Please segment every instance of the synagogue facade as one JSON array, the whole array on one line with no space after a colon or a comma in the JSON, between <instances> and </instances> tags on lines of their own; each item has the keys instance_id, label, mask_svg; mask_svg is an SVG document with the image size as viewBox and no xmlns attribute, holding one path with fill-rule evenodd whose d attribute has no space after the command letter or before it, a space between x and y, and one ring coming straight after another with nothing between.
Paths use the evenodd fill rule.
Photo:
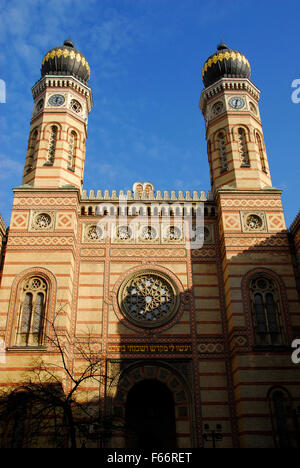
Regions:
<instances>
[{"instance_id":1,"label":"synagogue facade","mask_svg":"<svg viewBox=\"0 0 300 468\"><path fill-rule=\"evenodd\" d=\"M75 375L80 364L74 344L91 340L103 362L103 380L83 387L82 394L94 398L96 417L109 416L117 428L102 442L106 447L151 448L170 449L200 447L299 447L300 387L300 367L291 360L293 339L300 338L299 281L300 247L300 219L298 215L290 229L286 228L280 190L272 186L259 107L260 91L251 80L250 63L244 55L222 43L204 64L202 75L204 85L199 106L205 120L211 187L208 193L196 187L194 191L167 191L147 181L136 181L130 191L83 190L84 166L89 164L86 146L88 116L93 106L89 63L69 39L63 46L52 48L43 59L40 78L32 89L34 102L23 179L15 189L10 225L6 233L2 222L3 252L0 295L0 335L4 344L0 368L0 387L19 386L37 358L59 367L60 354L53 345L54 324L64 344L68 370ZM27 447L25 422L20 430L16 421L9 425L6 443L11 446ZM62 376L64 388L70 387L70 374ZM87 446L99 443L87 440Z\"/></svg>"}]
</instances>

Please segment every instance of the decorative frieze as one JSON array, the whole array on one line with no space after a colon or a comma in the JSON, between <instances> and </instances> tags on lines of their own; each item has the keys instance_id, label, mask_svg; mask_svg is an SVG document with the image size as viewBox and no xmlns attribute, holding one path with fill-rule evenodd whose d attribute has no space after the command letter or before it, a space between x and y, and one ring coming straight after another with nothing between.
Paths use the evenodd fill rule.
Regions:
<instances>
[{"instance_id":1,"label":"decorative frieze","mask_svg":"<svg viewBox=\"0 0 300 468\"><path fill-rule=\"evenodd\" d=\"M15 197L14 202L14 206L53 206L51 205L58 206L76 206L77 202L76 198L64 197L57 197L59 198L48 196L50 197L44 197L41 196L37 197Z\"/></svg>"},{"instance_id":2,"label":"decorative frieze","mask_svg":"<svg viewBox=\"0 0 300 468\"><path fill-rule=\"evenodd\" d=\"M219 354L224 353L224 347L223 343L217 342L218 343L210 342L204 342L206 343L202 343L198 344L198 350L199 354Z\"/></svg>"},{"instance_id":3,"label":"decorative frieze","mask_svg":"<svg viewBox=\"0 0 300 468\"><path fill-rule=\"evenodd\" d=\"M72 236L66 237L68 236L40 236L34 237L30 236L26 237L13 236L9 236L8 241L8 246L66 246L70 246L74 244L74 239Z\"/></svg>"},{"instance_id":4,"label":"decorative frieze","mask_svg":"<svg viewBox=\"0 0 300 468\"><path fill-rule=\"evenodd\" d=\"M178 258L179 257L186 257L186 250L183 248L167 249L169 248L131 248L125 247L127 248L111 248L111 257L145 257L147 258L172 257Z\"/></svg>"}]
</instances>

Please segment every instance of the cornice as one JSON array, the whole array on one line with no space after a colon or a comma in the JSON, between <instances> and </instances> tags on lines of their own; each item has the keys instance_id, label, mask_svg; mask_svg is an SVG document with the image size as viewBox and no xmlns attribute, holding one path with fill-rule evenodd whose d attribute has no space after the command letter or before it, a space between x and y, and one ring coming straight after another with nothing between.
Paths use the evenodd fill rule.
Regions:
<instances>
[{"instance_id":1,"label":"cornice","mask_svg":"<svg viewBox=\"0 0 300 468\"><path fill-rule=\"evenodd\" d=\"M70 88L76 91L86 98L88 105L88 112L90 112L93 106L92 93L91 88L75 78L76 77L70 76L46 75L36 82L32 88L32 93L34 100L43 92L49 88Z\"/></svg>"},{"instance_id":2,"label":"cornice","mask_svg":"<svg viewBox=\"0 0 300 468\"><path fill-rule=\"evenodd\" d=\"M258 103L260 95L260 91L249 79L245 78L223 78L208 87L203 89L200 100L199 108L204 111L208 100L224 91L241 91L248 92Z\"/></svg>"},{"instance_id":3,"label":"cornice","mask_svg":"<svg viewBox=\"0 0 300 468\"><path fill-rule=\"evenodd\" d=\"M220 188L215 191L216 195L216 196L224 194L229 195L227 194L234 195L253 195L257 196L274 195L281 195L283 191L279 189L274 187L269 187L261 189L256 190L250 189L252 190L246 190L236 189L223 187L221 188Z\"/></svg>"},{"instance_id":4,"label":"cornice","mask_svg":"<svg viewBox=\"0 0 300 468\"><path fill-rule=\"evenodd\" d=\"M27 185L23 185L13 188L13 191L15 194L20 193L24 194L25 193L29 195L32 193L33 194L42 193L40 194L48 193L46 194L52 193L56 193L54 194L61 195L62 193L69 194L67 195L73 194L77 196L78 200L80 200L80 190L74 186L66 187L53 188L49 187L34 187Z\"/></svg>"}]
</instances>

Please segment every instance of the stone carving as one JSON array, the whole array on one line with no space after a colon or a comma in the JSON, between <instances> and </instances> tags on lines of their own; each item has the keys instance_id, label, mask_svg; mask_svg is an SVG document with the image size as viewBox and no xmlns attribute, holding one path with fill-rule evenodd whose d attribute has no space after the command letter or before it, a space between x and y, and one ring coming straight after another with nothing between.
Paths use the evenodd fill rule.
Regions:
<instances>
[{"instance_id":1,"label":"stone carving","mask_svg":"<svg viewBox=\"0 0 300 468\"><path fill-rule=\"evenodd\" d=\"M53 211L32 211L31 214L30 230L33 231L52 231L54 230L55 220L55 212Z\"/></svg>"},{"instance_id":2,"label":"stone carving","mask_svg":"<svg viewBox=\"0 0 300 468\"><path fill-rule=\"evenodd\" d=\"M265 212L263 211L242 211L241 214L242 228L243 232L265 232L267 231L266 220Z\"/></svg>"}]
</instances>

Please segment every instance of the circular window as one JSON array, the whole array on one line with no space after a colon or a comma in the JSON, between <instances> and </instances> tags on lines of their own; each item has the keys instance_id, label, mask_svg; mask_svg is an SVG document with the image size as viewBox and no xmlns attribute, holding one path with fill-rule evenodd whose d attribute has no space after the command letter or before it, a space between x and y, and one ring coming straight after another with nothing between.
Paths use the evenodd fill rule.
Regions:
<instances>
[{"instance_id":1,"label":"circular window","mask_svg":"<svg viewBox=\"0 0 300 468\"><path fill-rule=\"evenodd\" d=\"M156 327L161 326L172 319L176 313L179 305L179 295L175 286L167 276L160 272L150 271L152 272L143 272L136 274L123 283L119 291L118 298L119 306L122 312L130 321L139 326L144 327Z\"/></svg>"},{"instance_id":2,"label":"circular window","mask_svg":"<svg viewBox=\"0 0 300 468\"><path fill-rule=\"evenodd\" d=\"M127 226L119 226L117 229L116 234L118 238L118 239L122 240L126 240L131 238L132 234L131 229Z\"/></svg>"},{"instance_id":3,"label":"circular window","mask_svg":"<svg viewBox=\"0 0 300 468\"><path fill-rule=\"evenodd\" d=\"M102 238L103 234L103 233L102 229L98 226L92 225L94 226L90 226L88 229L87 235L90 240L97 240Z\"/></svg>"},{"instance_id":4,"label":"circular window","mask_svg":"<svg viewBox=\"0 0 300 468\"><path fill-rule=\"evenodd\" d=\"M249 215L247 218L246 223L247 227L252 230L257 230L261 228L263 223L261 218L257 215Z\"/></svg>"},{"instance_id":5,"label":"circular window","mask_svg":"<svg viewBox=\"0 0 300 468\"><path fill-rule=\"evenodd\" d=\"M155 239L157 235L156 231L153 227L149 226L144 226L141 230L141 238L145 240L151 240Z\"/></svg>"},{"instance_id":6,"label":"circular window","mask_svg":"<svg viewBox=\"0 0 300 468\"><path fill-rule=\"evenodd\" d=\"M74 99L72 99L71 102L71 108L74 112L79 113L81 111L82 107L80 103L78 101Z\"/></svg>"},{"instance_id":7,"label":"circular window","mask_svg":"<svg viewBox=\"0 0 300 468\"><path fill-rule=\"evenodd\" d=\"M271 279L264 277L260 277L253 279L251 282L251 289L254 291L261 291L259 292L266 291L270 291L274 290L274 283Z\"/></svg>"},{"instance_id":8,"label":"circular window","mask_svg":"<svg viewBox=\"0 0 300 468\"><path fill-rule=\"evenodd\" d=\"M24 290L45 290L46 288L46 284L42 279L35 277L33 277L28 280L24 286Z\"/></svg>"},{"instance_id":9,"label":"circular window","mask_svg":"<svg viewBox=\"0 0 300 468\"><path fill-rule=\"evenodd\" d=\"M35 220L35 224L37 228L42 229L46 229L50 227L51 223L51 216L45 213L40 213L42 214L37 215Z\"/></svg>"},{"instance_id":10,"label":"circular window","mask_svg":"<svg viewBox=\"0 0 300 468\"><path fill-rule=\"evenodd\" d=\"M223 107L224 107L222 102L220 101L219 101L213 105L212 108L212 112L215 116L216 115L220 114L223 109Z\"/></svg>"},{"instance_id":11,"label":"circular window","mask_svg":"<svg viewBox=\"0 0 300 468\"><path fill-rule=\"evenodd\" d=\"M172 241L173 240L177 240L181 239L181 232L180 228L179 228L175 226L171 226L167 229L166 234L166 238Z\"/></svg>"},{"instance_id":12,"label":"circular window","mask_svg":"<svg viewBox=\"0 0 300 468\"><path fill-rule=\"evenodd\" d=\"M193 224L192 227L192 234L193 232L192 240L195 241L203 241L208 242L210 239L211 241L211 234L210 230L206 226L200 225L201 226L196 226L196 224Z\"/></svg>"}]
</instances>

